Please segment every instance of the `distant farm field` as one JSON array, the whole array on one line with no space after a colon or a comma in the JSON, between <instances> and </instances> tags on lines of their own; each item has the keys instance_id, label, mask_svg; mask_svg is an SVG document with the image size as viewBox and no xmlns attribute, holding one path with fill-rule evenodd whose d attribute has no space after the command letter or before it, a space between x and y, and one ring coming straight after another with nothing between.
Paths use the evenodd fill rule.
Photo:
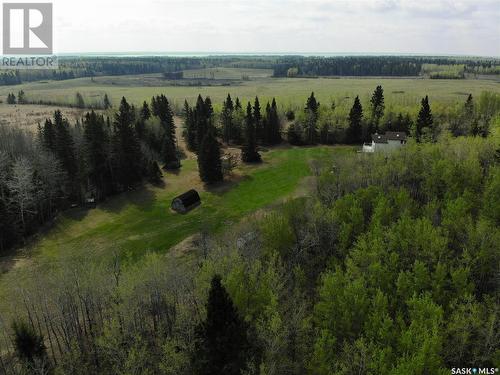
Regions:
<instances>
[{"instance_id":1,"label":"distant farm field","mask_svg":"<svg viewBox=\"0 0 500 375\"><path fill-rule=\"evenodd\" d=\"M30 100L48 100L64 103L74 103L75 93L80 92L88 103L101 100L106 92L116 106L123 95L137 105L157 94L164 93L173 103L176 108L180 109L185 99L193 103L199 94L210 97L215 105L220 105L228 93L244 101L251 100L257 96L263 101L276 97L281 108L301 108L309 94L313 91L320 102L329 106L334 99L337 106L349 108L355 95L360 95L362 103L368 103L371 94L377 85L383 85L387 105L410 107L417 106L423 96L428 95L432 104L437 102L445 105L465 101L468 95L479 96L481 92L487 91L500 93L500 83L493 80L448 80L411 78L270 78L270 70L250 69L221 69L185 71L185 77L193 77L203 78L200 85L192 81L167 81L159 74L136 76L112 76L56 81L35 82L16 86L5 86L0 88L0 98L5 101L5 96L10 92L16 93L22 88ZM224 84L220 84L220 79L225 79ZM247 76L247 80L243 80L241 76Z\"/></svg>"}]
</instances>

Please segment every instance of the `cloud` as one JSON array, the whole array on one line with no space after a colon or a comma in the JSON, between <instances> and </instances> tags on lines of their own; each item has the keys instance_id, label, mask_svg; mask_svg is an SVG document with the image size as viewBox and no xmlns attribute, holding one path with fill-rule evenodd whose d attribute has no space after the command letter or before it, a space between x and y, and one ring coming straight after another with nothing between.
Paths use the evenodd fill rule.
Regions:
<instances>
[{"instance_id":1,"label":"cloud","mask_svg":"<svg viewBox=\"0 0 500 375\"><path fill-rule=\"evenodd\" d=\"M57 48L61 51L108 51L112 52L129 51L282 52L370 52L493 55L500 55L500 29L499 25L500 11L497 0L455 0L426 0L414 1L392 0L272 0L231 0L141 0L89 0L77 3L67 0L55 0Z\"/></svg>"}]
</instances>

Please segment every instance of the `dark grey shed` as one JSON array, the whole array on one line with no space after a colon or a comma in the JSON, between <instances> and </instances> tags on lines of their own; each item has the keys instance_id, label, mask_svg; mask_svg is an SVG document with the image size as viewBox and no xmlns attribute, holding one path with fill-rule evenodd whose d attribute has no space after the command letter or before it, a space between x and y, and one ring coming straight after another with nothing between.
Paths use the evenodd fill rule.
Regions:
<instances>
[{"instance_id":1,"label":"dark grey shed","mask_svg":"<svg viewBox=\"0 0 500 375\"><path fill-rule=\"evenodd\" d=\"M192 189L178 196L172 200L171 207L174 211L181 213L185 213L191 210L201 204L201 198L196 190Z\"/></svg>"}]
</instances>

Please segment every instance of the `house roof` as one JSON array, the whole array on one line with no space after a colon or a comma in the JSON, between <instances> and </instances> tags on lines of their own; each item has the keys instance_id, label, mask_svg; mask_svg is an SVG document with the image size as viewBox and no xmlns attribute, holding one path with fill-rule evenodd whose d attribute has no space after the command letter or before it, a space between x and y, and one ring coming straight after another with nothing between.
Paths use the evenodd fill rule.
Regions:
<instances>
[{"instance_id":1,"label":"house roof","mask_svg":"<svg viewBox=\"0 0 500 375\"><path fill-rule=\"evenodd\" d=\"M397 140L406 141L407 137L406 133L404 132L396 132L388 131L384 134L380 134L376 133L372 135L372 140L376 143L388 143L389 140Z\"/></svg>"},{"instance_id":2,"label":"house roof","mask_svg":"<svg viewBox=\"0 0 500 375\"><path fill-rule=\"evenodd\" d=\"M199 195L197 191L193 189L192 189L174 198L174 200L180 199L182 202L185 207L188 207L199 202L201 200Z\"/></svg>"}]
</instances>

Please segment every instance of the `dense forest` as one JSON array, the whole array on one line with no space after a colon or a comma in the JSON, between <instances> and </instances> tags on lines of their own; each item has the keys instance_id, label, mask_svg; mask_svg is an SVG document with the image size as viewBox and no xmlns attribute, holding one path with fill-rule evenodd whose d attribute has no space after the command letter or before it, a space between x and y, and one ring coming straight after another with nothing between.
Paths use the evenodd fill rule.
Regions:
<instances>
[{"instance_id":1,"label":"dense forest","mask_svg":"<svg viewBox=\"0 0 500 375\"><path fill-rule=\"evenodd\" d=\"M76 259L65 258L31 280L19 280L20 292L8 297L11 304L17 306L14 322L0 320L13 339L1 353L0 367L5 374L298 374L449 374L452 367L498 367L500 350L498 289L500 225L500 165L499 144L490 137L446 137L435 143L413 143L390 155L346 154L313 166L317 180L312 197L292 200L271 212L244 223L215 238L203 240L194 261L179 262L178 258L151 254L134 265L112 255L106 262L95 264L86 252Z\"/></svg>"},{"instance_id":2,"label":"dense forest","mask_svg":"<svg viewBox=\"0 0 500 375\"><path fill-rule=\"evenodd\" d=\"M194 255L180 261L178 257L150 254L139 260L111 254L96 263L90 250L57 261L41 260L34 278L22 278L7 297L12 312L0 318L0 371L7 374L207 374L276 374L448 374L453 366L500 366L498 276L500 269L500 153L499 132L500 96L492 93L471 97L443 113L425 96L416 111L386 108L383 87L377 86L366 103L356 96L348 113L339 112L334 103L320 103L312 92L301 109L281 108L275 100L262 104L258 97L246 104L228 95L217 112L209 97L199 96L195 104L184 103L182 136L188 149L197 155L199 178L207 184L219 183L236 163L223 151L226 145L240 148L243 163L260 163L262 148L286 141L294 145L339 144L361 145L372 133L390 130L407 132L411 137L405 148L389 154L338 153L331 160L311 161L311 170L315 178L309 196L294 199L232 227L219 236L200 236ZM112 195L139 188L143 183L162 184L162 169L182 169L182 151L178 146L171 102L162 94L135 108L123 97L119 106L102 113L91 111L73 125L57 111L33 132L0 126L0 244L2 251L19 244L70 205L94 204Z\"/></svg>"},{"instance_id":3,"label":"dense forest","mask_svg":"<svg viewBox=\"0 0 500 375\"><path fill-rule=\"evenodd\" d=\"M71 56L62 56L58 58L59 70L34 70L6 71L0 74L0 85L13 85L25 82L44 80L63 80L84 77L89 77L111 75L132 75L154 73L166 73L166 78L172 77L171 74L185 70L219 67L246 68L258 68L273 69L275 77L318 76L416 76L421 75L423 64L434 64L438 66L463 66L464 72L476 74L500 74L500 60L493 58L456 58L389 56L352 56L320 57L288 56L218 56L196 57L148 56L139 57L85 56L78 57ZM172 78L179 79L178 75Z\"/></svg>"}]
</instances>

